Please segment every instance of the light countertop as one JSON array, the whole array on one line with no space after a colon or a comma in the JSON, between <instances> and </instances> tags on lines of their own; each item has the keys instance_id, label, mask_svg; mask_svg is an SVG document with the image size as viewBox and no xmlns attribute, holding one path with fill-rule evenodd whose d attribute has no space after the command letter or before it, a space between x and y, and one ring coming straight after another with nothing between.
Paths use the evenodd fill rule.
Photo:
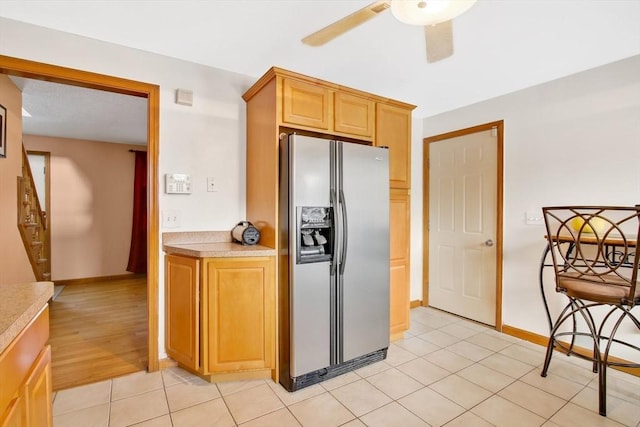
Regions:
<instances>
[{"instance_id":1,"label":"light countertop","mask_svg":"<svg viewBox=\"0 0 640 427\"><path fill-rule=\"evenodd\" d=\"M32 282L28 283L0 285L0 354L11 342L29 323L44 306L53 295L53 282Z\"/></svg>"},{"instance_id":2,"label":"light countertop","mask_svg":"<svg viewBox=\"0 0 640 427\"><path fill-rule=\"evenodd\" d=\"M259 245L242 245L238 243L231 242L230 231L204 231L202 232L177 232L163 233L163 249L166 253L171 254L200 258L233 257L248 257L275 256L275 249Z\"/></svg>"},{"instance_id":3,"label":"light countertop","mask_svg":"<svg viewBox=\"0 0 640 427\"><path fill-rule=\"evenodd\" d=\"M198 243L176 244L167 244L163 245L163 250L169 254L181 255L199 258L232 257L250 257L271 256L275 256L275 249L265 247L258 245L242 245L237 243L227 242L214 242L212 243Z\"/></svg>"}]
</instances>

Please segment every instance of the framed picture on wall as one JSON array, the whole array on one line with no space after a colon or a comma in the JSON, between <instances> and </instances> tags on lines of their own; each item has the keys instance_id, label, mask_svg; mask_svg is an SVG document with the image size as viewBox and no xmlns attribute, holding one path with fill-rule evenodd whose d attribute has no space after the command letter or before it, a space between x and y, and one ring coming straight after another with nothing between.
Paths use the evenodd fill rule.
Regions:
<instances>
[{"instance_id":1,"label":"framed picture on wall","mask_svg":"<svg viewBox=\"0 0 640 427\"><path fill-rule=\"evenodd\" d=\"M0 104L0 157L6 157L6 147L7 143L6 128L6 108Z\"/></svg>"}]
</instances>

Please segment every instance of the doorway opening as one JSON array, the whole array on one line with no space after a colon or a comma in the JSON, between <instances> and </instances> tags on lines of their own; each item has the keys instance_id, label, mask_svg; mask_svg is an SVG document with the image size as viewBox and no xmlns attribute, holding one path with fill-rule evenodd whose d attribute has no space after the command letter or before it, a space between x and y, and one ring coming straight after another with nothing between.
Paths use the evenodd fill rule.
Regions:
<instances>
[{"instance_id":1,"label":"doorway opening","mask_svg":"<svg viewBox=\"0 0 640 427\"><path fill-rule=\"evenodd\" d=\"M150 372L159 370L158 347L158 299L159 249L158 234L159 230L158 217L158 161L159 143L158 139L159 129L159 86L151 84L83 71L15 58L0 55L0 72L7 75L47 81L69 85L140 97L147 99L147 166L148 170L147 187L147 269L146 290L147 312L147 346L148 360L147 368Z\"/></svg>"}]
</instances>

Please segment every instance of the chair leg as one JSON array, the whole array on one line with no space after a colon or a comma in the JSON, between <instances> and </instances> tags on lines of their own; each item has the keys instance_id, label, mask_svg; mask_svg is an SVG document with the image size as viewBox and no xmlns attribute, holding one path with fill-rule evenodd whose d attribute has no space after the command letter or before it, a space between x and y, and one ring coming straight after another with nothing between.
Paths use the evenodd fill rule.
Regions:
<instances>
[{"instance_id":1,"label":"chair leg","mask_svg":"<svg viewBox=\"0 0 640 427\"><path fill-rule=\"evenodd\" d=\"M598 331L598 336L602 336L605 324L613 313L619 309L623 312L621 314L614 324L607 340L607 344L603 354L600 357L599 386L599 414L606 417L606 400L607 398L606 393L607 387L606 372L609 365L609 355L613 342L615 342L615 336L621 324L625 318L629 318L640 328L638 321L631 313L620 306L614 306L610 312L605 316Z\"/></svg>"},{"instance_id":2,"label":"chair leg","mask_svg":"<svg viewBox=\"0 0 640 427\"><path fill-rule=\"evenodd\" d=\"M542 371L541 372L541 377L546 377L555 345L555 339L553 335L549 338L548 346L547 344L547 349L544 362Z\"/></svg>"},{"instance_id":3,"label":"chair leg","mask_svg":"<svg viewBox=\"0 0 640 427\"><path fill-rule=\"evenodd\" d=\"M545 359L541 373L541 377L546 377L555 346L556 338L556 334L560 326L570 317L573 319L574 329L575 327L575 313L574 308L571 302L567 304L558 317L552 329L551 330L546 352ZM567 311L570 309L572 310L567 315Z\"/></svg>"},{"instance_id":4,"label":"chair leg","mask_svg":"<svg viewBox=\"0 0 640 427\"><path fill-rule=\"evenodd\" d=\"M599 371L599 414L606 417L606 380L607 362L604 358L600 364Z\"/></svg>"}]
</instances>

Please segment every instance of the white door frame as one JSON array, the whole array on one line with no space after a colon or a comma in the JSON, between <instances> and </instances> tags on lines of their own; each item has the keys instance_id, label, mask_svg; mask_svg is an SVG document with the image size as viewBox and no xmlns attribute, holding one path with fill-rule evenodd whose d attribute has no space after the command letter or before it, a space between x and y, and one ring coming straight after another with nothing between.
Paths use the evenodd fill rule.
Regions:
<instances>
[{"instance_id":1,"label":"white door frame","mask_svg":"<svg viewBox=\"0 0 640 427\"><path fill-rule=\"evenodd\" d=\"M496 147L497 182L496 197L496 281L496 302L495 327L496 331L502 331L502 269L503 247L503 132L504 122L501 120L428 137L423 139L423 277L422 306L429 306L429 222L429 143L441 141L466 135L490 130L495 128L497 132Z\"/></svg>"}]
</instances>

